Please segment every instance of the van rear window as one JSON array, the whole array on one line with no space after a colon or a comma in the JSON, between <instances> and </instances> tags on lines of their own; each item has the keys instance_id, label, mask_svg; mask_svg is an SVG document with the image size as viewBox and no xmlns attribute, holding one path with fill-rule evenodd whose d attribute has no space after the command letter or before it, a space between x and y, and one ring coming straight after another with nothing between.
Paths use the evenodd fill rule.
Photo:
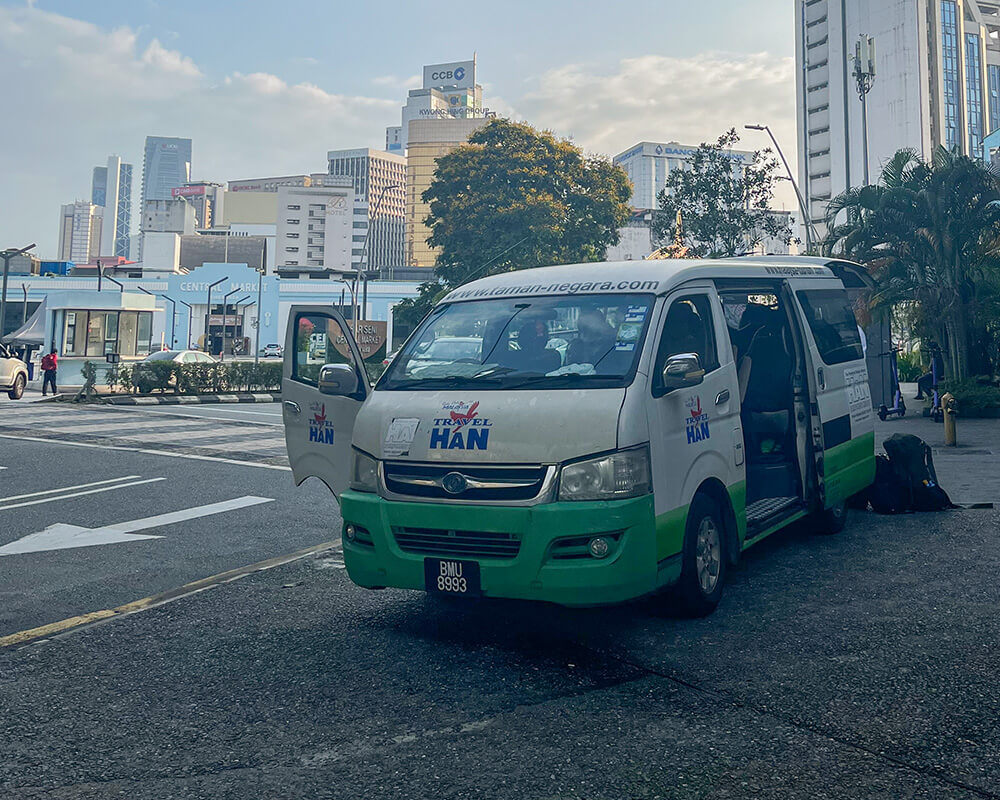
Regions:
<instances>
[{"instance_id":1,"label":"van rear window","mask_svg":"<svg viewBox=\"0 0 1000 800\"><path fill-rule=\"evenodd\" d=\"M821 357L825 364L833 365L864 358L864 355L857 322L846 292L842 290L830 289L800 291L796 294L805 314Z\"/></svg>"}]
</instances>

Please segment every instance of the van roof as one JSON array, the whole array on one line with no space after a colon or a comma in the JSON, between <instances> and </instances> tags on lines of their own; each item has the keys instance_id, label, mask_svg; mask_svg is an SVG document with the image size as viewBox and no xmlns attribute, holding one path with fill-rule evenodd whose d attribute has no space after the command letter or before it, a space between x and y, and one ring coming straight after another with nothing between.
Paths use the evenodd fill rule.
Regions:
<instances>
[{"instance_id":1,"label":"van roof","mask_svg":"<svg viewBox=\"0 0 1000 800\"><path fill-rule=\"evenodd\" d=\"M676 259L582 263L520 270L488 276L454 289L441 301L446 303L507 296L563 295L605 293L652 293L662 295L689 281L701 279L733 278L772 279L779 277L810 277L834 279L843 268L854 274L865 274L864 267L847 261L820 257L792 256L756 256L724 259Z\"/></svg>"}]
</instances>

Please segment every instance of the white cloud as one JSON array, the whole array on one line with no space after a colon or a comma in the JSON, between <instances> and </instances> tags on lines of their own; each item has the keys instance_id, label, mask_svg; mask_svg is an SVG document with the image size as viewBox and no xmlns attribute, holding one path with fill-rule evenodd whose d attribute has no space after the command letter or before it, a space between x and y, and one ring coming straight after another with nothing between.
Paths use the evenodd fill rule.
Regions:
<instances>
[{"instance_id":1,"label":"white cloud","mask_svg":"<svg viewBox=\"0 0 1000 800\"><path fill-rule=\"evenodd\" d=\"M408 90L422 87L422 77L418 74L405 78L401 78L395 75L388 75L378 76L372 79L372 83L377 86L391 89Z\"/></svg>"},{"instance_id":2,"label":"white cloud","mask_svg":"<svg viewBox=\"0 0 1000 800\"><path fill-rule=\"evenodd\" d=\"M326 150L341 147L382 146L384 128L398 118L398 101L334 94L314 84L291 84L269 73L233 74L214 80L189 58L154 39L144 46L135 30L120 28L110 31L85 22L31 8L0 8L0 74L4 75L6 108L20 109L0 127L0 169L3 212L0 216L0 246L22 241L38 241L41 256L53 256L57 246L59 204L89 198L92 167L104 163L115 152L134 165L133 196L139 198L143 145L146 134L192 137L194 178L223 180L267 175L326 171Z\"/></svg>"},{"instance_id":3,"label":"white cloud","mask_svg":"<svg viewBox=\"0 0 1000 800\"><path fill-rule=\"evenodd\" d=\"M715 140L723 131L736 127L746 149L761 149L771 145L765 134L742 130L745 123L769 124L791 164L795 163L796 139L795 130L794 61L764 53L741 56L707 53L690 59L651 55L623 60L612 73L599 73L582 64L569 65L544 73L517 104L519 113L536 127L548 128L591 151L613 155L640 141L678 141L687 145ZM791 210L796 202L790 186L779 184L777 200Z\"/></svg>"}]
</instances>

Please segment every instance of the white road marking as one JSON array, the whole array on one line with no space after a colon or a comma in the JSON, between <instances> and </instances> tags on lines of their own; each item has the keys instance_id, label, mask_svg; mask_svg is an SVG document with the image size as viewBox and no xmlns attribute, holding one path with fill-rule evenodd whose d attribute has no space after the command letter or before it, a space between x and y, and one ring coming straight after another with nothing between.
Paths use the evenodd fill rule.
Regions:
<instances>
[{"instance_id":1,"label":"white road marking","mask_svg":"<svg viewBox=\"0 0 1000 800\"><path fill-rule=\"evenodd\" d=\"M83 484L64 487L19 495L4 497L0 497L0 503L4 503L9 501L18 500L66 491L81 489L140 478L142 476L136 475L123 476L123 477L92 482Z\"/></svg>"},{"instance_id":2,"label":"white road marking","mask_svg":"<svg viewBox=\"0 0 1000 800\"><path fill-rule=\"evenodd\" d=\"M25 536L0 548L0 556L4 556L52 550L76 548L149 539L164 538L156 535L138 535L133 532L168 525L266 503L273 502L272 498L245 496L239 498L135 520L127 521L91 529L79 526L61 523L50 526L43 531Z\"/></svg>"},{"instance_id":3,"label":"white road marking","mask_svg":"<svg viewBox=\"0 0 1000 800\"><path fill-rule=\"evenodd\" d=\"M165 477L155 478L119 484L77 492L73 492L56 496L7 505L0 505L0 512L40 504L58 501L74 497L87 495L104 492L141 485L164 481Z\"/></svg>"},{"instance_id":4,"label":"white road marking","mask_svg":"<svg viewBox=\"0 0 1000 800\"><path fill-rule=\"evenodd\" d=\"M240 466L262 468L290 472L290 466L268 464L211 456L171 452L159 450L109 445L85 442L74 442L55 440L46 438L6 434L0 434L0 439L7 439L68 446L147 454L167 457L223 463Z\"/></svg>"}]
</instances>

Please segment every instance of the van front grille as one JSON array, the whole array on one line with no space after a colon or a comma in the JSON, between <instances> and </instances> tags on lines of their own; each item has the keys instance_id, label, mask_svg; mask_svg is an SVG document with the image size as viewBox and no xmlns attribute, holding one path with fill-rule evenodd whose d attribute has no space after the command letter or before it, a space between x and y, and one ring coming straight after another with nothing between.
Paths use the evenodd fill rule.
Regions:
<instances>
[{"instance_id":1,"label":"van front grille","mask_svg":"<svg viewBox=\"0 0 1000 800\"><path fill-rule=\"evenodd\" d=\"M421 555L442 556L450 556L462 558L484 558L513 559L519 554L521 542L517 535L506 532L469 531L406 527L394 527L393 532L396 543L404 552Z\"/></svg>"},{"instance_id":2,"label":"van front grille","mask_svg":"<svg viewBox=\"0 0 1000 800\"><path fill-rule=\"evenodd\" d=\"M491 466L466 464L448 465L399 462L386 461L382 466L386 488L394 494L419 498L476 501L518 501L531 500L537 497L545 485L548 468L544 466ZM444 489L445 477L453 473L461 475L466 488L458 493L450 493Z\"/></svg>"}]
</instances>

